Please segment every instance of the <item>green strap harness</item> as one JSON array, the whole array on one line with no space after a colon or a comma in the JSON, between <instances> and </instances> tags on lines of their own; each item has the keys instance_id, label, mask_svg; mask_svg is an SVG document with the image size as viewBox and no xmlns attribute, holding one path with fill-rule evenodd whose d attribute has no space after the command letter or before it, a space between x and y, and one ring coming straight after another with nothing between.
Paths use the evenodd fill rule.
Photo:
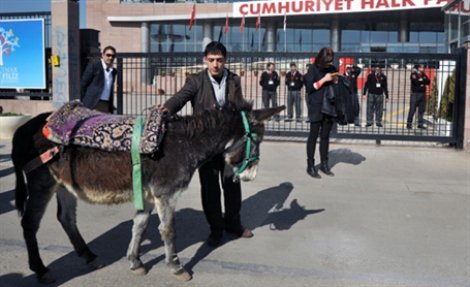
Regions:
<instances>
[{"instance_id":1,"label":"green strap harness","mask_svg":"<svg viewBox=\"0 0 470 287\"><path fill-rule=\"evenodd\" d=\"M236 176L237 177L239 177L242 172L253 162L258 160L259 158L258 154L257 153L253 153L252 147L252 143L254 139L257 135L253 132L251 132L248 120L244 111L241 111L242 119L245 132L244 140L246 140L245 157L245 158L242 163L242 164L237 171Z\"/></svg>"},{"instance_id":2,"label":"green strap harness","mask_svg":"<svg viewBox=\"0 0 470 287\"><path fill-rule=\"evenodd\" d=\"M141 168L140 147L140 141L142 133L143 122L143 118L144 117L140 116L136 118L133 132L131 146L132 168L133 193L134 205L137 210L143 210L144 208L143 192L142 187L142 172Z\"/></svg>"}]
</instances>

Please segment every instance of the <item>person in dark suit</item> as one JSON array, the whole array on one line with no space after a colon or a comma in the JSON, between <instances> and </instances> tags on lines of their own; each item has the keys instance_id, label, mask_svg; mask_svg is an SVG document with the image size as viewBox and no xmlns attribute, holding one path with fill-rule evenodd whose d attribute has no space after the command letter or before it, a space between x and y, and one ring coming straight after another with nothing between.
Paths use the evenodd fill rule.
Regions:
<instances>
[{"instance_id":1,"label":"person in dark suit","mask_svg":"<svg viewBox=\"0 0 470 287\"><path fill-rule=\"evenodd\" d=\"M360 122L359 115L360 109L358 92L357 85L357 81L358 77L362 71L361 68L355 65L347 65L344 74L345 78L348 79L350 84L351 90L354 95L354 103L356 110L356 112L354 120L354 125L356 126L360 126Z\"/></svg>"},{"instance_id":2,"label":"person in dark suit","mask_svg":"<svg viewBox=\"0 0 470 287\"><path fill-rule=\"evenodd\" d=\"M301 123L301 90L303 86L303 76L297 69L295 62L290 62L290 71L286 75L285 79L285 83L288 89L288 97L287 104L288 116L286 121L291 121L293 118L293 108L295 105L296 121Z\"/></svg>"},{"instance_id":3,"label":"person in dark suit","mask_svg":"<svg viewBox=\"0 0 470 287\"><path fill-rule=\"evenodd\" d=\"M418 128L423 129L427 129L424 125L424 114L426 102L426 86L430 84L429 77L425 74L424 70L424 66L421 64L416 64L410 76L411 86L410 107L407 120L407 129L412 129L413 116L418 108Z\"/></svg>"},{"instance_id":4,"label":"person in dark suit","mask_svg":"<svg viewBox=\"0 0 470 287\"><path fill-rule=\"evenodd\" d=\"M314 158L317 139L320 134L320 157L321 161L320 170L325 174L331 176L335 175L331 171L328 164L329 142L330 135L334 122L334 118L331 114L327 114L324 108L329 104L323 102L330 100L324 97L325 90L337 80L338 72L337 68L333 64L334 54L331 48L325 47L320 50L315 59L315 63L309 66L308 72L304 76L304 82L306 89L306 97L310 127L309 136L307 142L307 173L314 178L321 178L314 164Z\"/></svg>"},{"instance_id":5,"label":"person in dark suit","mask_svg":"<svg viewBox=\"0 0 470 287\"><path fill-rule=\"evenodd\" d=\"M213 41L207 45L204 52L204 60L208 68L187 78L183 88L164 103L161 110L170 114L177 113L187 102L191 102L194 114L201 113L206 110L221 109L231 103L237 104L244 101L242 93L240 77L225 68L226 54L226 48L222 43ZM234 182L232 176L224 173L225 163L222 153L204 164L199 169L199 174L201 185L201 193L203 210L210 227L211 232L207 241L209 246L218 246L221 242L224 230L239 237L248 238L253 236L252 231L243 227L240 220L241 198L241 186L239 182ZM220 177L222 185L224 198L225 215L222 214L221 200Z\"/></svg>"},{"instance_id":6,"label":"person in dark suit","mask_svg":"<svg viewBox=\"0 0 470 287\"><path fill-rule=\"evenodd\" d=\"M374 112L375 114L375 121L377 127L383 127L382 120L383 116L384 102L384 94L385 96L385 101L388 101L389 96L388 92L387 77L382 73L381 68L377 65L374 72L368 75L363 92L363 97L367 96L367 120L366 127L372 126L374 119Z\"/></svg>"},{"instance_id":7,"label":"person in dark suit","mask_svg":"<svg viewBox=\"0 0 470 287\"><path fill-rule=\"evenodd\" d=\"M266 66L266 70L261 74L259 83L262 88L262 100L264 108L269 108L270 100L272 103L272 107L278 107L277 98L277 89L280 84L280 78L278 74L275 70L275 63L269 62ZM275 121L279 121L279 115L276 114L274 117Z\"/></svg>"},{"instance_id":8,"label":"person in dark suit","mask_svg":"<svg viewBox=\"0 0 470 287\"><path fill-rule=\"evenodd\" d=\"M82 76L81 83L81 100L87 108L94 109L106 113L113 113L114 85L117 72L113 65L114 60L116 56L116 49L110 45L104 48L100 61L90 62L87 66Z\"/></svg>"}]
</instances>

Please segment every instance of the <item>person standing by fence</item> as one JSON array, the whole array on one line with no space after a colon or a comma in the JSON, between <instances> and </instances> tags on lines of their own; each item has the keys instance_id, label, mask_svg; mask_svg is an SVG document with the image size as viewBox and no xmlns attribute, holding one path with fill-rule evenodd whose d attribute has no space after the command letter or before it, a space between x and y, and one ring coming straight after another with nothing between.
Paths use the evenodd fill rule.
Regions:
<instances>
[{"instance_id":1,"label":"person standing by fence","mask_svg":"<svg viewBox=\"0 0 470 287\"><path fill-rule=\"evenodd\" d=\"M424 125L424 114L426 102L426 96L425 94L426 90L426 86L430 84L430 81L428 77L424 72L424 67L420 64L416 64L410 76L411 84L410 107L407 120L407 129L412 129L413 116L418 108L418 128L423 129L427 129Z\"/></svg>"},{"instance_id":2,"label":"person standing by fence","mask_svg":"<svg viewBox=\"0 0 470 287\"><path fill-rule=\"evenodd\" d=\"M266 67L266 71L264 71L261 75L259 83L262 87L262 100L264 108L269 108L269 102L272 101L272 107L278 107L277 100L277 88L280 83L280 79L278 74L275 70L275 63L269 62ZM279 121L279 115L275 115L274 118L277 121Z\"/></svg>"},{"instance_id":3,"label":"person standing by fence","mask_svg":"<svg viewBox=\"0 0 470 287\"><path fill-rule=\"evenodd\" d=\"M301 73L297 70L296 63L292 62L290 64L290 71L286 74L285 83L288 89L287 104L288 115L286 121L293 121L293 107L295 107L296 121L301 122L302 121L301 116L302 118L301 105L301 91L303 84L303 77Z\"/></svg>"},{"instance_id":4,"label":"person standing by fence","mask_svg":"<svg viewBox=\"0 0 470 287\"><path fill-rule=\"evenodd\" d=\"M100 61L90 62L87 66L81 78L81 100L87 108L94 109L106 113L113 113L114 89L114 85L117 73L117 70L112 66L116 56L116 50L113 46L108 46L103 49L102 57Z\"/></svg>"},{"instance_id":5,"label":"person standing by fence","mask_svg":"<svg viewBox=\"0 0 470 287\"><path fill-rule=\"evenodd\" d=\"M372 126L374 119L374 113L375 115L375 122L377 127L383 127L382 121L384 105L384 94L387 101L389 97L388 92L387 81L387 77L382 73L381 68L377 65L374 72L368 75L363 92L363 96L367 95L367 122L366 127Z\"/></svg>"},{"instance_id":6,"label":"person standing by fence","mask_svg":"<svg viewBox=\"0 0 470 287\"><path fill-rule=\"evenodd\" d=\"M360 126L360 119L359 117L360 113L359 94L358 96L357 81L358 77L362 71L361 68L355 65L347 65L345 70L344 75L349 81L351 90L354 96L354 103L356 111L356 113L354 119L354 125L356 126Z\"/></svg>"}]
</instances>

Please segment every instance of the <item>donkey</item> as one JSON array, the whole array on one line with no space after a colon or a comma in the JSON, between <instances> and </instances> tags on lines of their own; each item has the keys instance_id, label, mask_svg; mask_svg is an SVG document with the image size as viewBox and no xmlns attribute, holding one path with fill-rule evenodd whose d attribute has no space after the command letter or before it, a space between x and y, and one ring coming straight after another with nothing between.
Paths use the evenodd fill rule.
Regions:
<instances>
[{"instance_id":1,"label":"donkey","mask_svg":"<svg viewBox=\"0 0 470 287\"><path fill-rule=\"evenodd\" d=\"M146 229L151 212L155 206L160 220L159 230L164 243L165 261L172 273L178 280L187 281L191 279L191 275L180 264L174 243L175 233L174 218L177 198L188 185L196 169L213 156L223 153L226 162L241 180L247 181L255 179L258 160L259 148L264 132L263 121L280 112L285 107L257 110L251 110L251 104L246 104L241 109L246 110L246 116L234 109L207 111L199 115L174 118L167 121L167 131L157 154L141 156L144 209L137 212L133 221L132 236L127 253L131 271L138 275L145 275L147 271L140 260L139 251L143 233ZM41 132L49 113L39 115L17 129L13 137L12 150L12 159L16 175L16 207L20 215L23 232L27 247L30 268L42 284L56 281L40 258L36 234L49 201L59 188L65 188L68 192L57 192L58 210L57 217L78 255L83 258L90 268L97 269L103 266L92 251L88 247L81 235L76 224L76 210L77 198L96 204L118 204L133 201L131 153L121 151L110 152L91 148L71 145L61 147L59 152L53 159L26 173L24 169L26 165L45 151L56 145L45 138ZM248 160L248 154L257 160Z\"/></svg>"}]
</instances>

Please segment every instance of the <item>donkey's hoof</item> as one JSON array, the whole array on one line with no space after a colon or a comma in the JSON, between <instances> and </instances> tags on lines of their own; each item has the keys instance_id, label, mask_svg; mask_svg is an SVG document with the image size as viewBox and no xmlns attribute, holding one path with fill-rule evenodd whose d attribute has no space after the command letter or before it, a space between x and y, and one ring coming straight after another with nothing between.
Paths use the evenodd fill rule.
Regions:
<instances>
[{"instance_id":1,"label":"donkey's hoof","mask_svg":"<svg viewBox=\"0 0 470 287\"><path fill-rule=\"evenodd\" d=\"M145 267L141 266L134 269L131 269L132 274L139 276L143 276L147 274L147 269Z\"/></svg>"},{"instance_id":2,"label":"donkey's hoof","mask_svg":"<svg viewBox=\"0 0 470 287\"><path fill-rule=\"evenodd\" d=\"M95 258L95 259L87 263L88 267L94 270L99 269L104 267L105 265L104 263L100 262L98 258Z\"/></svg>"},{"instance_id":3,"label":"donkey's hoof","mask_svg":"<svg viewBox=\"0 0 470 287\"><path fill-rule=\"evenodd\" d=\"M190 281L192 278L191 274L188 272L182 267L181 268L174 272L173 274L176 278L177 280L185 282L188 281Z\"/></svg>"},{"instance_id":4,"label":"donkey's hoof","mask_svg":"<svg viewBox=\"0 0 470 287\"><path fill-rule=\"evenodd\" d=\"M43 276L38 276L38 279L39 283L44 284L50 284L55 282L56 281L54 277L52 276L50 272L47 272L42 275Z\"/></svg>"}]
</instances>

